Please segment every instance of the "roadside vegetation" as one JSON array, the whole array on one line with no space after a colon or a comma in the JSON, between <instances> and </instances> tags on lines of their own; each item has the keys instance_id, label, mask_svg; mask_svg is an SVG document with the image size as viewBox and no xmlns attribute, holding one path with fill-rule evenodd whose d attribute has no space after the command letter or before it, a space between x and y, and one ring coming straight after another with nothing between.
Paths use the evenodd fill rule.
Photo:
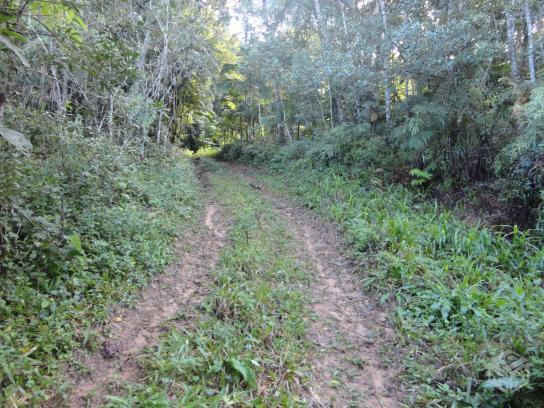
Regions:
<instances>
[{"instance_id":1,"label":"roadside vegetation","mask_svg":"<svg viewBox=\"0 0 544 408\"><path fill-rule=\"evenodd\" d=\"M346 144L332 145L336 149L344 149L338 158L324 154L332 146L328 138L320 143L297 142L282 148L269 145L228 146L219 156L225 159L234 159L254 165L264 166L270 175L263 180L281 191L286 190L307 206L340 223L353 244L354 249L364 266L360 276L367 289L379 294L382 303L389 305L392 311L391 318L403 336L404 361L403 380L414 387L415 395L410 403L419 406L440 406L537 407L542 405L544 311L542 307L543 290L544 252L542 229L522 232L515 227L507 234L485 227L471 227L418 190L389 182L382 165L371 161L364 167L347 166L341 162L354 155L361 164L360 156L372 152L374 140L364 144L357 136L349 149ZM380 153L374 149L371 160Z\"/></svg>"},{"instance_id":2,"label":"roadside vegetation","mask_svg":"<svg viewBox=\"0 0 544 408\"><path fill-rule=\"evenodd\" d=\"M145 384L127 385L128 397L110 397L110 407L156 406L212 407L233 406L247 407L302 406L302 385L309 370L305 363L307 347L305 338L307 313L303 288L307 279L304 268L294 256L294 246L287 227L272 211L269 204L238 177L230 174L222 167L210 175L213 192L224 209L233 216L233 225L229 237L230 244L224 251L215 271L210 293L195 316L186 321L182 319L178 327L167 334L157 347L145 356L143 360L147 379Z\"/></svg>"},{"instance_id":3,"label":"roadside vegetation","mask_svg":"<svg viewBox=\"0 0 544 408\"><path fill-rule=\"evenodd\" d=\"M59 140L54 153L43 159L13 153L0 163L3 176L0 180L0 222L2 226L2 244L0 252L0 381L1 387L0 404L16 406L37 403L56 387L59 367L69 360L76 348L91 349L96 346L94 326L108 318L111 304L128 303L153 275L161 271L171 258L173 238L191 222L198 207L198 190L191 163L181 155L158 150L140 162L138 149L116 147L101 139L86 139L74 132Z\"/></svg>"},{"instance_id":4,"label":"roadside vegetation","mask_svg":"<svg viewBox=\"0 0 544 408\"><path fill-rule=\"evenodd\" d=\"M72 362L74 352L100 347L95 328L109 319L112 307L130 303L146 283L172 259L174 237L182 234L199 209L198 187L191 162L173 145L198 127L195 120L210 116L213 79L231 54L226 45L228 38L214 6L203 10L192 3L174 4L168 1L137 2L125 1L6 0L0 2L0 406L37 406L64 388L61 367Z\"/></svg>"}]
</instances>

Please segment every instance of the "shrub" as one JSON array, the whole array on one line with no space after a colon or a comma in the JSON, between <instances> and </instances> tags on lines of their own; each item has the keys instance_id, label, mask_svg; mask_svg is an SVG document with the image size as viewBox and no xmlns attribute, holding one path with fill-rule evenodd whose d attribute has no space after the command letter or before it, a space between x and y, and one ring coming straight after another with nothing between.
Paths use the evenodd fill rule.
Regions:
<instances>
[{"instance_id":1,"label":"shrub","mask_svg":"<svg viewBox=\"0 0 544 408\"><path fill-rule=\"evenodd\" d=\"M107 316L107 306L113 302L130 300L131 296L168 262L172 239L193 216L197 200L197 190L191 165L181 156L164 151L150 152L142 161L139 150L129 146L118 147L101 138L86 138L74 127L46 149L37 142L36 155L24 155L4 145L0 152L0 271L0 359L2 366L0 373L0 405L8 400L34 404L45 398L45 390L54 386L59 359L68 358L75 347L92 347L91 326Z\"/></svg>"},{"instance_id":2,"label":"shrub","mask_svg":"<svg viewBox=\"0 0 544 408\"><path fill-rule=\"evenodd\" d=\"M532 92L530 102L524 106L524 112L525 122L522 136L516 139L500 152L495 161L495 173L499 178L496 183L502 201L509 205L513 213L527 220L533 220L538 218L538 209L542 201L542 193L544 189L544 87L537 87Z\"/></svg>"}]
</instances>

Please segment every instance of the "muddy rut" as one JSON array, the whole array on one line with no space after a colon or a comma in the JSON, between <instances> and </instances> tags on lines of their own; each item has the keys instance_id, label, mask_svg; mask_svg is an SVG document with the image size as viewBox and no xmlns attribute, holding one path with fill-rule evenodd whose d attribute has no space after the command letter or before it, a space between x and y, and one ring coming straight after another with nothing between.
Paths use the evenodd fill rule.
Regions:
<instances>
[{"instance_id":1,"label":"muddy rut","mask_svg":"<svg viewBox=\"0 0 544 408\"><path fill-rule=\"evenodd\" d=\"M160 334L168 330L167 324L168 320L177 318L179 314L190 315L192 310L199 305L206 294L211 272L218 260L221 249L225 243L227 226L219 208L208 201L202 221L186 234L178 239L176 245L177 262L171 265L146 288L142 292L139 300L134 308L117 311L104 331L108 332L100 349L93 354L80 356L79 364L85 368L88 374L70 373L70 377L75 379L67 406L76 408L101 406L105 402L107 395L116 395L118 386L127 383L137 383L145 378L137 358L148 348L157 344Z\"/></svg>"},{"instance_id":2,"label":"muddy rut","mask_svg":"<svg viewBox=\"0 0 544 408\"><path fill-rule=\"evenodd\" d=\"M364 294L361 283L361 275L357 271L357 264L346 252L347 245L337 226L318 217L310 211L273 193L255 179L244 166L232 165L231 170L245 177L251 185L257 185L264 196L270 201L278 215L288 223L295 241L299 244L298 255L311 266L314 278L310 284L308 296L313 314L308 336L314 347L309 359L312 367L313 379L307 389L307 397L312 407L350 407L387 408L400 407L400 393L395 384L395 378L398 372L394 367L387 367L382 360L380 350L394 343L395 339L394 331L388 326L386 314L378 308L375 300Z\"/></svg>"}]
</instances>

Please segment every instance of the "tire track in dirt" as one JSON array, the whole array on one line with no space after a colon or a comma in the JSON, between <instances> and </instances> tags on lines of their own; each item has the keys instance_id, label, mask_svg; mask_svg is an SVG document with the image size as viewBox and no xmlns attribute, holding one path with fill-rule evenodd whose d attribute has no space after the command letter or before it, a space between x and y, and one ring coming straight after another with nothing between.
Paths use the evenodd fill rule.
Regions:
<instances>
[{"instance_id":1,"label":"tire track in dirt","mask_svg":"<svg viewBox=\"0 0 544 408\"><path fill-rule=\"evenodd\" d=\"M123 383L137 383L144 380L145 375L138 360L147 348L156 345L162 332L168 331L167 322L178 318L180 314L189 319L191 314L207 294L212 271L218 261L221 250L225 243L228 226L220 208L214 205L208 197L203 218L192 229L177 240L175 249L178 260L159 275L142 292L139 300L133 308L119 310L115 313L112 321L102 332L109 333L100 350L89 355L79 355L79 364L87 370L89 374L82 374L78 371L68 372L67 376L75 378L69 399L63 405L76 408L100 406L105 403L108 395L119 394ZM198 174L204 186L208 187L204 174Z\"/></svg>"},{"instance_id":2,"label":"tire track in dirt","mask_svg":"<svg viewBox=\"0 0 544 408\"><path fill-rule=\"evenodd\" d=\"M386 315L377 305L375 300L364 294L356 262L346 254L347 246L337 226L316 216L310 211L292 203L269 191L252 177L244 166L230 165L232 171L243 176L252 184L257 185L279 215L287 221L296 242L300 244L299 252L302 259L311 264L314 274L309 290L308 297L312 303L310 307L315 317L310 323L308 338L314 346L309 358L313 371L313 379L307 390L307 397L312 407L347 407L390 408L400 407L401 394L394 383L398 372L395 367L386 367L380 355L380 349L392 345L396 333L388 326Z\"/></svg>"}]
</instances>

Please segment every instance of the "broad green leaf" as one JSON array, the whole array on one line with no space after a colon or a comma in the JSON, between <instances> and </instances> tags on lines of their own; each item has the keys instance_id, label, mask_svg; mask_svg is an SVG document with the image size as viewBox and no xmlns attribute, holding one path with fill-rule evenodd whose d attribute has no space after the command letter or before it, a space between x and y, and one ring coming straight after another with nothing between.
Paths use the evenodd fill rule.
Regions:
<instances>
[{"instance_id":1,"label":"broad green leaf","mask_svg":"<svg viewBox=\"0 0 544 408\"><path fill-rule=\"evenodd\" d=\"M14 130L8 128L0 127L0 136L6 140L9 143L15 147L20 150L32 150L32 145L25 136L21 133Z\"/></svg>"},{"instance_id":2,"label":"broad green leaf","mask_svg":"<svg viewBox=\"0 0 544 408\"><path fill-rule=\"evenodd\" d=\"M14 44L10 39L5 36L1 34L0 35L0 42L4 44L7 48L14 52L21 62L25 67L30 67L30 65L24 56L21 49Z\"/></svg>"},{"instance_id":3,"label":"broad green leaf","mask_svg":"<svg viewBox=\"0 0 544 408\"><path fill-rule=\"evenodd\" d=\"M245 364L241 362L235 358L230 358L230 362L232 366L237 372L241 374L244 380L250 387L255 388L256 386L256 381L255 376L252 370Z\"/></svg>"},{"instance_id":4,"label":"broad green leaf","mask_svg":"<svg viewBox=\"0 0 544 408\"><path fill-rule=\"evenodd\" d=\"M67 239L76 251L80 253L83 253L83 250L80 237L79 235L74 233L68 236Z\"/></svg>"},{"instance_id":5,"label":"broad green leaf","mask_svg":"<svg viewBox=\"0 0 544 408\"><path fill-rule=\"evenodd\" d=\"M514 390L518 389L525 383L524 380L518 377L502 377L504 378L490 379L485 381L481 384L482 388L489 389L495 389Z\"/></svg>"}]
</instances>

